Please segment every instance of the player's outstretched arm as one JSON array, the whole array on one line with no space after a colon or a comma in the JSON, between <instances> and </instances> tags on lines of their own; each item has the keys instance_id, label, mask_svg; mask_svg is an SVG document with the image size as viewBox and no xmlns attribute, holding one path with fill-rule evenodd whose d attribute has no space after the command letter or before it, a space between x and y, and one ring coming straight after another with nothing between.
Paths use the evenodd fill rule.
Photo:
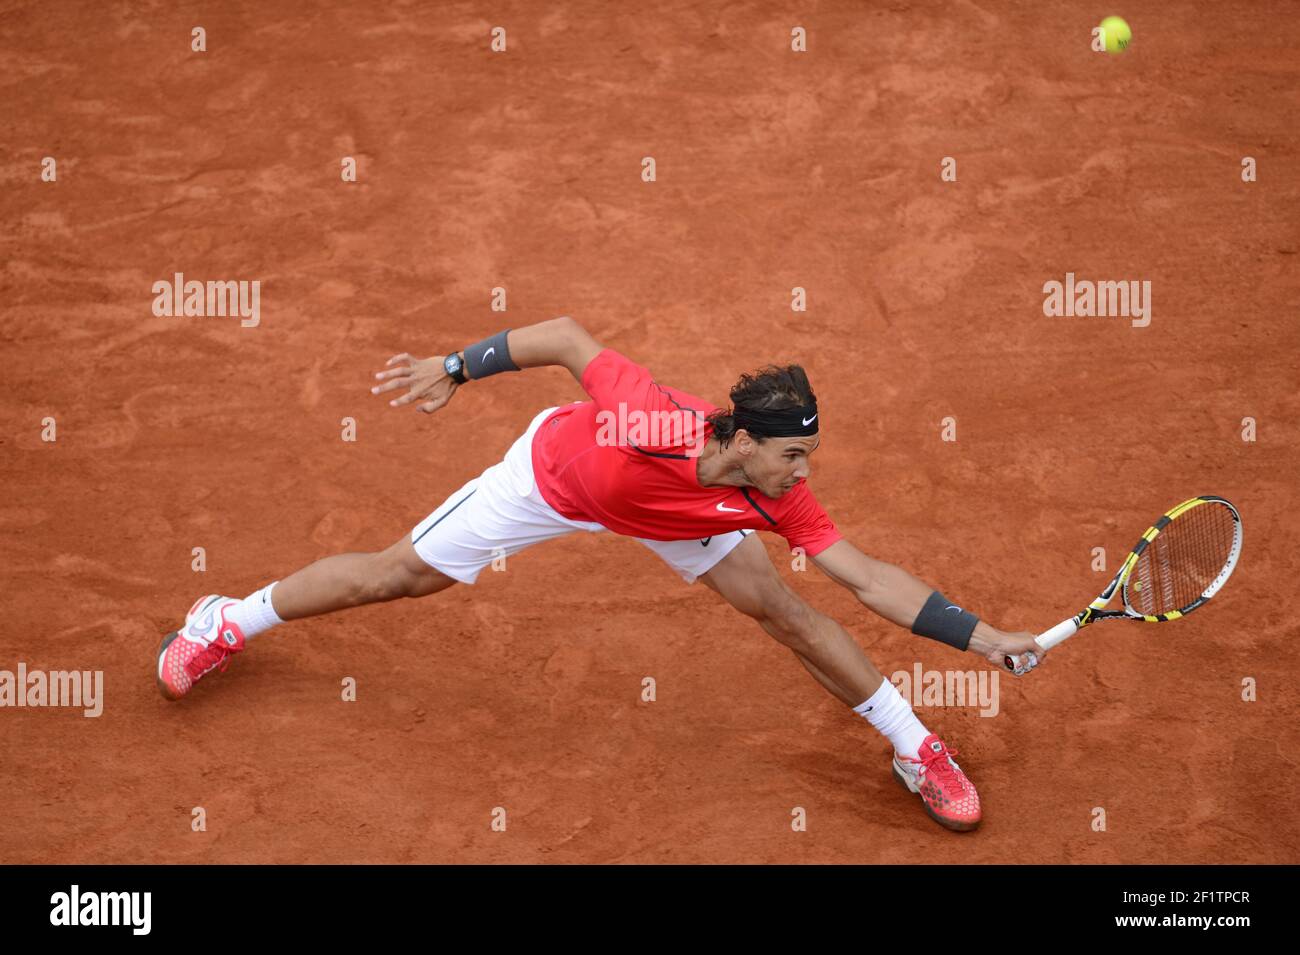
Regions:
<instances>
[{"instance_id":1,"label":"player's outstretched arm","mask_svg":"<svg viewBox=\"0 0 1300 955\"><path fill-rule=\"evenodd\" d=\"M935 589L899 567L867 556L846 540L840 540L815 556L812 561L833 580L850 590L869 609L896 624L955 647L978 653L1001 667L1005 656L1032 652L1040 663L1046 653L1034 641L1034 635L1026 632L1003 632L946 599Z\"/></svg>"},{"instance_id":2,"label":"player's outstretched arm","mask_svg":"<svg viewBox=\"0 0 1300 955\"><path fill-rule=\"evenodd\" d=\"M443 407L462 383L501 372L551 365L564 366L581 383L583 370L603 348L575 319L565 316L532 325L501 332L462 350L419 360L404 352L389 359L385 369L374 376L382 383L372 387L372 393L379 394L405 388L407 393L389 402L395 407L419 402L416 409L429 414Z\"/></svg>"}]
</instances>

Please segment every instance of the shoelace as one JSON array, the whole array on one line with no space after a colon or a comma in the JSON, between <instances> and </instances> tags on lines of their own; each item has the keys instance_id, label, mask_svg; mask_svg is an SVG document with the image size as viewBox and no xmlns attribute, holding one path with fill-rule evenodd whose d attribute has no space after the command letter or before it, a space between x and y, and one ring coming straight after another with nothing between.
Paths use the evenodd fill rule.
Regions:
<instances>
[{"instance_id":1,"label":"shoelace","mask_svg":"<svg viewBox=\"0 0 1300 955\"><path fill-rule=\"evenodd\" d=\"M232 651L226 646L215 641L189 660L184 667L192 680L196 680L215 666L219 666L221 673L227 668Z\"/></svg>"},{"instance_id":2,"label":"shoelace","mask_svg":"<svg viewBox=\"0 0 1300 955\"><path fill-rule=\"evenodd\" d=\"M949 761L949 757L959 755L959 751L945 748L938 752L929 749L921 755L920 761L927 774L935 774L940 780L943 788L956 787L964 791L966 784L962 777Z\"/></svg>"}]
</instances>

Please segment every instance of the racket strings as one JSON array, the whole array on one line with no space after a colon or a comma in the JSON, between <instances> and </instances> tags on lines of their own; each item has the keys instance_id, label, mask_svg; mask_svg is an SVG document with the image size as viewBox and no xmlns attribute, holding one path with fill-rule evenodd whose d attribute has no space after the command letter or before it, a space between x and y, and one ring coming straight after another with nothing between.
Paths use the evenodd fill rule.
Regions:
<instances>
[{"instance_id":1,"label":"racket strings","mask_svg":"<svg viewBox=\"0 0 1300 955\"><path fill-rule=\"evenodd\" d=\"M1126 599L1132 609L1143 614L1160 614L1183 608L1194 602L1220 573L1229 559L1235 538L1235 518L1227 507L1212 502L1191 508L1167 525L1141 554L1126 586Z\"/></svg>"}]
</instances>

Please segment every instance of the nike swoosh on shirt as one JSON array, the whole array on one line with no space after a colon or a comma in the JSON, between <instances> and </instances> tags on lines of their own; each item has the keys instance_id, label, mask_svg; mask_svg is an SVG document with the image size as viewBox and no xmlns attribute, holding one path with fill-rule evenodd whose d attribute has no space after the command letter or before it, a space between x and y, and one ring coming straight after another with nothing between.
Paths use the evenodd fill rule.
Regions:
<instances>
[{"instance_id":1,"label":"nike swoosh on shirt","mask_svg":"<svg viewBox=\"0 0 1300 955\"><path fill-rule=\"evenodd\" d=\"M729 512L742 513L743 509L727 507L723 503L719 502L716 506L716 509L720 511L725 511Z\"/></svg>"},{"instance_id":2,"label":"nike swoosh on shirt","mask_svg":"<svg viewBox=\"0 0 1300 955\"><path fill-rule=\"evenodd\" d=\"M815 414L811 418L805 419L802 422L803 426L807 426L819 416Z\"/></svg>"}]
</instances>

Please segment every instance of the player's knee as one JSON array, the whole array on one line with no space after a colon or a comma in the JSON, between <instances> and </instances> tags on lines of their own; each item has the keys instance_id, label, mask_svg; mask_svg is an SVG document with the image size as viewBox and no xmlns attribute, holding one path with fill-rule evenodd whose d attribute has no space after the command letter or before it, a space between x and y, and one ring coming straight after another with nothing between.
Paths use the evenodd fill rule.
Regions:
<instances>
[{"instance_id":1,"label":"player's knee","mask_svg":"<svg viewBox=\"0 0 1300 955\"><path fill-rule=\"evenodd\" d=\"M364 569L348 581L348 603L353 606L357 606L389 600L400 594L394 593L396 583L390 562L386 558L386 552L374 552L366 555L364 562L360 566Z\"/></svg>"},{"instance_id":2,"label":"player's knee","mask_svg":"<svg viewBox=\"0 0 1300 955\"><path fill-rule=\"evenodd\" d=\"M451 581L429 566L412 567L404 564L390 570L383 580L383 587L386 595L385 599L416 598L428 595L444 588Z\"/></svg>"},{"instance_id":3,"label":"player's knee","mask_svg":"<svg viewBox=\"0 0 1300 955\"><path fill-rule=\"evenodd\" d=\"M809 646L815 638L811 609L798 597L782 585L763 601L760 620L766 630L787 646L797 649Z\"/></svg>"},{"instance_id":4,"label":"player's knee","mask_svg":"<svg viewBox=\"0 0 1300 955\"><path fill-rule=\"evenodd\" d=\"M426 564L409 548L405 547L400 543L383 552L374 554L371 564L371 571L363 585L366 591L365 598L375 602L387 601L405 597L421 597L441 589L451 581Z\"/></svg>"},{"instance_id":5,"label":"player's knee","mask_svg":"<svg viewBox=\"0 0 1300 955\"><path fill-rule=\"evenodd\" d=\"M424 567L412 571L408 569L406 574L399 586L400 596L411 598L427 596L445 589L456 582L430 567Z\"/></svg>"},{"instance_id":6,"label":"player's knee","mask_svg":"<svg viewBox=\"0 0 1300 955\"><path fill-rule=\"evenodd\" d=\"M376 572L369 582L369 597L375 601L386 601L409 596L415 581L403 568L390 565L382 565L376 568Z\"/></svg>"}]
</instances>

